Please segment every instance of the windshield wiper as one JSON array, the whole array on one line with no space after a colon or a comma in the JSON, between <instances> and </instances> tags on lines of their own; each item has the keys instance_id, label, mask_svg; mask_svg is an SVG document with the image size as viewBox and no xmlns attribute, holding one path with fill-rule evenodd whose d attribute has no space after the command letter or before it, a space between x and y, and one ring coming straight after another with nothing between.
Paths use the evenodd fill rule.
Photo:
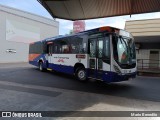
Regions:
<instances>
[{"instance_id":1,"label":"windshield wiper","mask_svg":"<svg viewBox=\"0 0 160 120\"><path fill-rule=\"evenodd\" d=\"M120 41L123 46L122 39L125 44L127 48L127 53L128 51L128 46L125 40L121 37L120 36ZM124 45L123 47L125 48Z\"/></svg>"}]
</instances>

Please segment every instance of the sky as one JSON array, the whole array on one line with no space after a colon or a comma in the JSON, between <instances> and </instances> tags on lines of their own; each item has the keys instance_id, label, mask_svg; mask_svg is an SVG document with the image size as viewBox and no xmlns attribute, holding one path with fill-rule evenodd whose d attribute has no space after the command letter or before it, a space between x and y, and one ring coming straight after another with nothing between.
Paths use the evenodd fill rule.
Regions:
<instances>
[{"instance_id":1,"label":"sky","mask_svg":"<svg viewBox=\"0 0 160 120\"><path fill-rule=\"evenodd\" d=\"M133 15L130 17L129 15L125 16L115 17L102 18L98 19L85 20L86 26L86 30L87 30L103 26L110 26L122 29L124 29L125 25L125 21L133 20L150 19L156 18L160 18L160 12L156 12L158 13L149 13L143 14ZM25 11L32 13L48 18L53 19L49 13L45 9L37 0L0 0L0 5L3 5L11 7ZM56 19L56 21L59 21L60 28L59 29L59 34L62 35L69 34L70 30L74 29L73 28L73 21L66 20L60 19Z\"/></svg>"}]
</instances>

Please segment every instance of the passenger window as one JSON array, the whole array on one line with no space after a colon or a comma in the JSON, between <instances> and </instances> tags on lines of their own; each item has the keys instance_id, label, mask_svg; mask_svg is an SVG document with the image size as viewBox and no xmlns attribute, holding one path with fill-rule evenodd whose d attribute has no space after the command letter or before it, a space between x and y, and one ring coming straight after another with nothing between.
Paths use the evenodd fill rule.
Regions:
<instances>
[{"instance_id":1,"label":"passenger window","mask_svg":"<svg viewBox=\"0 0 160 120\"><path fill-rule=\"evenodd\" d=\"M55 51L55 53L60 54L58 53L62 53L62 43L59 39L58 41L56 41L54 49Z\"/></svg>"},{"instance_id":2,"label":"passenger window","mask_svg":"<svg viewBox=\"0 0 160 120\"><path fill-rule=\"evenodd\" d=\"M51 54L53 53L53 49L51 48L53 48L51 44L49 45L48 46L48 52L46 53Z\"/></svg>"},{"instance_id":3,"label":"passenger window","mask_svg":"<svg viewBox=\"0 0 160 120\"><path fill-rule=\"evenodd\" d=\"M54 43L53 52L54 53L58 53L58 45L55 45Z\"/></svg>"},{"instance_id":4,"label":"passenger window","mask_svg":"<svg viewBox=\"0 0 160 120\"><path fill-rule=\"evenodd\" d=\"M68 45L62 45L62 53L69 53L70 52L69 49Z\"/></svg>"},{"instance_id":5,"label":"passenger window","mask_svg":"<svg viewBox=\"0 0 160 120\"><path fill-rule=\"evenodd\" d=\"M79 37L74 37L70 39L70 45L71 53L77 54L78 53L82 53L83 51L83 43L82 45L83 41L83 38Z\"/></svg>"}]
</instances>

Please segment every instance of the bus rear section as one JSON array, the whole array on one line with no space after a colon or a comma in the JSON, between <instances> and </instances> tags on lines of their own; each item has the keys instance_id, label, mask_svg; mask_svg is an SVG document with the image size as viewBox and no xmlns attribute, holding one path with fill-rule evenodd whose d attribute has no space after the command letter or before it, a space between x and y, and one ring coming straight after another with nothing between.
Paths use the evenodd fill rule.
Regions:
<instances>
[{"instance_id":1,"label":"bus rear section","mask_svg":"<svg viewBox=\"0 0 160 120\"><path fill-rule=\"evenodd\" d=\"M46 60L44 52L44 46L42 41L38 41L38 42L31 43L29 46L29 57L28 55L29 59L29 63L40 68L41 71L44 70L42 69L47 67L46 64L43 63L47 61Z\"/></svg>"}]
</instances>

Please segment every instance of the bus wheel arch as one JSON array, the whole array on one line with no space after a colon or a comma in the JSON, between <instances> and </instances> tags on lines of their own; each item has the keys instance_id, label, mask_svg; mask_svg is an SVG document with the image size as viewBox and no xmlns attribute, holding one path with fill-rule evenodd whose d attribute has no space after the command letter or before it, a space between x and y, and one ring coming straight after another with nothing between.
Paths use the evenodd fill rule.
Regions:
<instances>
[{"instance_id":1,"label":"bus wheel arch","mask_svg":"<svg viewBox=\"0 0 160 120\"><path fill-rule=\"evenodd\" d=\"M82 63L76 63L74 67L74 69L75 77L80 81L86 81L87 79L87 75L85 67Z\"/></svg>"}]
</instances>

